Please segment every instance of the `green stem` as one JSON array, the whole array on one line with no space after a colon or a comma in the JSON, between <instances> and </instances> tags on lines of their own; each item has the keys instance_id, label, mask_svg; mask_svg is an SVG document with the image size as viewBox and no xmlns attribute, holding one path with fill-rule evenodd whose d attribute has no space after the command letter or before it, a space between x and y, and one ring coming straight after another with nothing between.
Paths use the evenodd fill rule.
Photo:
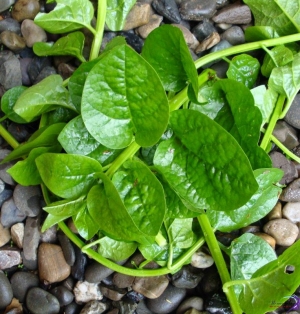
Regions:
<instances>
[{"instance_id":1,"label":"green stem","mask_svg":"<svg viewBox=\"0 0 300 314\"><path fill-rule=\"evenodd\" d=\"M19 145L18 141L4 128L2 124L0 124L0 134L7 143L14 149L18 147Z\"/></svg>"},{"instance_id":2,"label":"green stem","mask_svg":"<svg viewBox=\"0 0 300 314\"><path fill-rule=\"evenodd\" d=\"M300 158L293 153L286 147L273 135L271 135L270 138L271 141L275 143L275 145L279 147L284 153L292 159L299 163L300 163Z\"/></svg>"},{"instance_id":3,"label":"green stem","mask_svg":"<svg viewBox=\"0 0 300 314\"><path fill-rule=\"evenodd\" d=\"M213 258L219 273L223 285L231 281L231 279L224 259L216 238L213 229L210 224L209 220L206 214L201 214L198 218L199 223L203 232L205 240L208 246ZM242 312L239 305L238 301L234 292L233 287L229 287L228 290L224 291L230 304L233 314L241 314Z\"/></svg>"},{"instance_id":4,"label":"green stem","mask_svg":"<svg viewBox=\"0 0 300 314\"><path fill-rule=\"evenodd\" d=\"M107 0L98 0L97 20L96 27L96 31L92 45L89 60L92 60L98 57L99 54L102 41L105 23L106 18Z\"/></svg>"},{"instance_id":5,"label":"green stem","mask_svg":"<svg viewBox=\"0 0 300 314\"><path fill-rule=\"evenodd\" d=\"M284 95L280 95L277 100L276 105L274 110L267 128L262 140L260 146L262 149L266 150L270 141L272 133L279 118L281 114L283 106L285 101L285 97Z\"/></svg>"}]
</instances>

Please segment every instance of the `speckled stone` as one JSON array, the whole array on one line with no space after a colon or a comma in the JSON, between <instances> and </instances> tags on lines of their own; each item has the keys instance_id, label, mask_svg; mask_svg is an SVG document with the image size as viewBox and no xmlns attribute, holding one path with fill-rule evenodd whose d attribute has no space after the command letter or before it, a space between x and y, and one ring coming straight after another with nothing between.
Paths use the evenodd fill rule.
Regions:
<instances>
[{"instance_id":1,"label":"speckled stone","mask_svg":"<svg viewBox=\"0 0 300 314\"><path fill-rule=\"evenodd\" d=\"M239 24L246 24L250 23L252 19L251 12L248 6L246 5L237 4L233 4L227 6L219 11L218 12L212 19L215 23Z\"/></svg>"},{"instance_id":2,"label":"speckled stone","mask_svg":"<svg viewBox=\"0 0 300 314\"><path fill-rule=\"evenodd\" d=\"M80 304L82 303L86 303L93 300L102 300L103 296L101 293L100 289L98 284L90 283L86 281L78 281L75 286L73 291L74 293L76 302Z\"/></svg>"},{"instance_id":3,"label":"speckled stone","mask_svg":"<svg viewBox=\"0 0 300 314\"><path fill-rule=\"evenodd\" d=\"M150 4L146 3L137 2L132 8L126 18L125 23L123 29L125 31L133 29L139 27L148 23L149 22L152 11Z\"/></svg>"},{"instance_id":4,"label":"speckled stone","mask_svg":"<svg viewBox=\"0 0 300 314\"><path fill-rule=\"evenodd\" d=\"M22 263L22 260L20 252L17 248L8 246L5 246L0 248L0 269L3 270L8 269L16 265L18 265Z\"/></svg>"},{"instance_id":5,"label":"speckled stone","mask_svg":"<svg viewBox=\"0 0 300 314\"><path fill-rule=\"evenodd\" d=\"M139 35L143 38L147 38L147 37L150 33L152 31L158 27L159 27L163 19L163 17L159 15L155 14L151 15L148 23L142 26L138 27L137 31Z\"/></svg>"},{"instance_id":6,"label":"speckled stone","mask_svg":"<svg viewBox=\"0 0 300 314\"><path fill-rule=\"evenodd\" d=\"M33 20L40 10L40 5L38 0L18 0L15 4L12 11L12 17L16 20L20 22L26 19L31 19Z\"/></svg>"},{"instance_id":7,"label":"speckled stone","mask_svg":"<svg viewBox=\"0 0 300 314\"><path fill-rule=\"evenodd\" d=\"M300 202L290 202L284 205L282 212L283 217L289 220L294 223L299 223L300 221Z\"/></svg>"},{"instance_id":8,"label":"speckled stone","mask_svg":"<svg viewBox=\"0 0 300 314\"><path fill-rule=\"evenodd\" d=\"M284 145L289 149L291 150L298 146L299 144L297 132L294 128L284 121L282 120L278 120L280 121L277 121L276 125L273 131L273 135Z\"/></svg>"},{"instance_id":9,"label":"speckled stone","mask_svg":"<svg viewBox=\"0 0 300 314\"><path fill-rule=\"evenodd\" d=\"M284 201L285 202L300 202L300 179L297 179L292 182L285 188L283 190L280 196L280 200Z\"/></svg>"},{"instance_id":10,"label":"speckled stone","mask_svg":"<svg viewBox=\"0 0 300 314\"><path fill-rule=\"evenodd\" d=\"M300 94L297 94L294 99L284 119L288 124L296 128L296 129L300 129Z\"/></svg>"}]
</instances>

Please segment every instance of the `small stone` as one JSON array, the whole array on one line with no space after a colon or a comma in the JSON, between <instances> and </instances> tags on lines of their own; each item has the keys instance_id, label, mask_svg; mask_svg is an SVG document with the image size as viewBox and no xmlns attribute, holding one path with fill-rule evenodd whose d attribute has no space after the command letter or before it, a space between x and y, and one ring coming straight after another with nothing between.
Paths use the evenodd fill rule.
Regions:
<instances>
[{"instance_id":1,"label":"small stone","mask_svg":"<svg viewBox=\"0 0 300 314\"><path fill-rule=\"evenodd\" d=\"M218 33L216 32L214 32L205 39L196 47L195 52L196 54L209 49L211 48L220 42L220 37Z\"/></svg>"},{"instance_id":2,"label":"small stone","mask_svg":"<svg viewBox=\"0 0 300 314\"><path fill-rule=\"evenodd\" d=\"M213 258L209 255L201 251L198 251L194 253L192 257L191 264L193 267L200 268L207 268L213 265L214 263L214 262Z\"/></svg>"},{"instance_id":3,"label":"small stone","mask_svg":"<svg viewBox=\"0 0 300 314\"><path fill-rule=\"evenodd\" d=\"M24 232L23 248L23 252L26 260L30 261L35 264L37 265L37 251L39 243L40 237L40 226L39 219L37 218L32 218L28 217L26 220Z\"/></svg>"},{"instance_id":4,"label":"small stone","mask_svg":"<svg viewBox=\"0 0 300 314\"><path fill-rule=\"evenodd\" d=\"M299 178L290 183L286 188L284 188L279 198L283 201L286 202L300 202L300 178Z\"/></svg>"},{"instance_id":5,"label":"small stone","mask_svg":"<svg viewBox=\"0 0 300 314\"><path fill-rule=\"evenodd\" d=\"M153 312L148 309L145 303L145 300L141 300L138 304L137 308L136 309L136 314L154 314ZM116 314L118 314L117 312Z\"/></svg>"},{"instance_id":6,"label":"small stone","mask_svg":"<svg viewBox=\"0 0 300 314\"><path fill-rule=\"evenodd\" d=\"M137 34L128 32L120 32L119 34L124 37L128 45L132 47L133 49L139 53L142 51L142 48L144 44L143 40Z\"/></svg>"},{"instance_id":7,"label":"small stone","mask_svg":"<svg viewBox=\"0 0 300 314\"><path fill-rule=\"evenodd\" d=\"M227 314L231 314L232 312L229 304L225 295L217 293L213 295L208 302L208 304L206 307L206 311L208 311L210 313Z\"/></svg>"},{"instance_id":8,"label":"small stone","mask_svg":"<svg viewBox=\"0 0 300 314\"><path fill-rule=\"evenodd\" d=\"M26 19L30 19L33 20L40 10L40 5L38 0L18 0L15 4L12 11L12 17L19 22L20 22Z\"/></svg>"},{"instance_id":9,"label":"small stone","mask_svg":"<svg viewBox=\"0 0 300 314\"><path fill-rule=\"evenodd\" d=\"M9 18L4 19L0 21L0 33L2 33L4 31L10 31L16 33L17 35L21 35L20 23L15 20L14 19L9 17ZM1 1L0 4L1 5L3 1Z\"/></svg>"},{"instance_id":10,"label":"small stone","mask_svg":"<svg viewBox=\"0 0 300 314\"><path fill-rule=\"evenodd\" d=\"M229 0L218 0L216 1L217 7L217 9L219 9L229 4Z\"/></svg>"},{"instance_id":11,"label":"small stone","mask_svg":"<svg viewBox=\"0 0 300 314\"><path fill-rule=\"evenodd\" d=\"M188 45L189 48L193 50L199 45L199 43L195 36L184 26L180 24L173 24L173 26L178 27L182 32L187 45Z\"/></svg>"},{"instance_id":12,"label":"small stone","mask_svg":"<svg viewBox=\"0 0 300 314\"><path fill-rule=\"evenodd\" d=\"M213 24L209 19L205 18L203 20L192 29L192 32L198 40L198 41L202 41L214 32L218 32L217 31Z\"/></svg>"},{"instance_id":13,"label":"small stone","mask_svg":"<svg viewBox=\"0 0 300 314\"><path fill-rule=\"evenodd\" d=\"M0 35L0 39L1 43L12 51L17 52L25 48L26 44L24 39L22 37L15 33L10 31L3 31Z\"/></svg>"},{"instance_id":14,"label":"small stone","mask_svg":"<svg viewBox=\"0 0 300 314\"><path fill-rule=\"evenodd\" d=\"M40 242L54 243L57 242L57 225L54 225L46 230L42 233L40 235Z\"/></svg>"},{"instance_id":15,"label":"small stone","mask_svg":"<svg viewBox=\"0 0 300 314\"><path fill-rule=\"evenodd\" d=\"M22 314L24 313L22 305L17 298L13 298L11 302L6 308L4 313L7 314Z\"/></svg>"},{"instance_id":16,"label":"small stone","mask_svg":"<svg viewBox=\"0 0 300 314\"><path fill-rule=\"evenodd\" d=\"M273 135L284 145L289 149L291 150L300 144L299 143L297 133L297 131L287 123L283 120L279 120L276 124L276 125L273 131Z\"/></svg>"},{"instance_id":17,"label":"small stone","mask_svg":"<svg viewBox=\"0 0 300 314\"><path fill-rule=\"evenodd\" d=\"M190 309L194 309L199 311L203 310L203 299L199 297L190 297L182 302L178 308L176 312L176 314L182 314L186 313L186 311Z\"/></svg>"},{"instance_id":18,"label":"small stone","mask_svg":"<svg viewBox=\"0 0 300 314\"><path fill-rule=\"evenodd\" d=\"M262 239L266 241L274 250L276 245L276 240L271 236L265 233L259 232L258 233L254 233L254 235L258 236Z\"/></svg>"},{"instance_id":19,"label":"small stone","mask_svg":"<svg viewBox=\"0 0 300 314\"><path fill-rule=\"evenodd\" d=\"M3 227L3 226L0 222L0 247L1 247L10 241L11 237L10 232L8 228Z\"/></svg>"},{"instance_id":20,"label":"small stone","mask_svg":"<svg viewBox=\"0 0 300 314\"><path fill-rule=\"evenodd\" d=\"M59 64L57 70L58 70L58 74L60 74L64 80L68 79L73 73L76 69L75 67L69 64L63 62Z\"/></svg>"},{"instance_id":21,"label":"small stone","mask_svg":"<svg viewBox=\"0 0 300 314\"><path fill-rule=\"evenodd\" d=\"M4 310L6 307L6 306L10 304L13 297L13 292L9 281L6 275L1 271L0 272L0 310Z\"/></svg>"},{"instance_id":22,"label":"small stone","mask_svg":"<svg viewBox=\"0 0 300 314\"><path fill-rule=\"evenodd\" d=\"M152 11L150 4L146 3L137 2L132 8L126 18L124 27L123 28L124 31L130 30L139 27L148 23L149 22Z\"/></svg>"},{"instance_id":23,"label":"small stone","mask_svg":"<svg viewBox=\"0 0 300 314\"><path fill-rule=\"evenodd\" d=\"M137 305L138 304L125 301L117 301L119 302L114 302L112 303L114 307L115 307L119 310L115 313L121 314L122 313L130 314L134 314L136 313L135 311L137 307Z\"/></svg>"},{"instance_id":24,"label":"small stone","mask_svg":"<svg viewBox=\"0 0 300 314\"><path fill-rule=\"evenodd\" d=\"M73 293L63 286L57 286L50 291L58 300L61 307L69 304L73 301L74 297Z\"/></svg>"},{"instance_id":25,"label":"small stone","mask_svg":"<svg viewBox=\"0 0 300 314\"><path fill-rule=\"evenodd\" d=\"M215 23L219 23L238 24L246 24L250 23L252 19L251 14L250 8L246 5L234 4L227 6L219 11L218 12L212 19Z\"/></svg>"},{"instance_id":26,"label":"small stone","mask_svg":"<svg viewBox=\"0 0 300 314\"><path fill-rule=\"evenodd\" d=\"M197 286L204 275L202 271L193 267L189 266L183 266L180 271L172 275L172 277L171 281L174 286L178 288L192 289L196 287Z\"/></svg>"},{"instance_id":27,"label":"small stone","mask_svg":"<svg viewBox=\"0 0 300 314\"><path fill-rule=\"evenodd\" d=\"M113 270L98 263L94 261L88 265L85 271L85 280L91 283L99 283L104 279L110 275L114 272Z\"/></svg>"},{"instance_id":28,"label":"small stone","mask_svg":"<svg viewBox=\"0 0 300 314\"><path fill-rule=\"evenodd\" d=\"M2 270L10 268L16 265L18 265L22 263L22 260L21 255L19 250L13 247L7 246L0 248L0 269Z\"/></svg>"},{"instance_id":29,"label":"small stone","mask_svg":"<svg viewBox=\"0 0 300 314\"><path fill-rule=\"evenodd\" d=\"M1 208L1 222L4 227L10 227L15 224L19 222L22 222L26 217L26 215L17 208L12 197L4 202Z\"/></svg>"},{"instance_id":30,"label":"small stone","mask_svg":"<svg viewBox=\"0 0 300 314\"><path fill-rule=\"evenodd\" d=\"M220 287L222 284L220 277L217 270L215 266L213 266L204 270L204 276L199 286L198 286L200 289L202 294L207 296L209 295L210 296L218 291L219 291Z\"/></svg>"},{"instance_id":31,"label":"small stone","mask_svg":"<svg viewBox=\"0 0 300 314\"><path fill-rule=\"evenodd\" d=\"M282 204L279 202L278 201L272 210L271 210L267 216L267 219L270 220L282 218Z\"/></svg>"},{"instance_id":32,"label":"small stone","mask_svg":"<svg viewBox=\"0 0 300 314\"><path fill-rule=\"evenodd\" d=\"M263 228L264 232L265 232L273 237L278 245L287 246L288 246L292 245L295 241L298 235L299 231L298 227L293 223L290 221L286 219L275 219L266 223Z\"/></svg>"},{"instance_id":33,"label":"small stone","mask_svg":"<svg viewBox=\"0 0 300 314\"><path fill-rule=\"evenodd\" d=\"M26 19L22 22L21 27L21 31L26 43L27 47L33 47L34 43L39 42L46 42L47 40L47 35L45 31L39 26L35 24L33 20L27 19Z\"/></svg>"},{"instance_id":34,"label":"small stone","mask_svg":"<svg viewBox=\"0 0 300 314\"><path fill-rule=\"evenodd\" d=\"M58 238L58 240L61 246L67 263L71 266L73 266L75 262L75 251L73 246L71 242L67 236L61 232L58 232L57 236Z\"/></svg>"},{"instance_id":35,"label":"small stone","mask_svg":"<svg viewBox=\"0 0 300 314\"><path fill-rule=\"evenodd\" d=\"M31 58L21 58L20 61L21 72L22 78L22 85L27 86L31 85L31 81L28 74L28 67L32 60Z\"/></svg>"},{"instance_id":36,"label":"small stone","mask_svg":"<svg viewBox=\"0 0 300 314\"><path fill-rule=\"evenodd\" d=\"M100 290L103 295L104 296L109 299L113 301L120 301L127 292L127 290L126 289L122 289L111 286L107 286L102 284L100 286Z\"/></svg>"},{"instance_id":37,"label":"small stone","mask_svg":"<svg viewBox=\"0 0 300 314\"><path fill-rule=\"evenodd\" d=\"M83 282L85 274L85 270L87 263L87 256L76 246L74 246L75 258L75 262L73 265L71 269L71 273L74 278Z\"/></svg>"},{"instance_id":38,"label":"small stone","mask_svg":"<svg viewBox=\"0 0 300 314\"><path fill-rule=\"evenodd\" d=\"M214 52L219 51L232 47L232 46L229 42L225 40L222 40L212 48L211 47L210 52Z\"/></svg>"},{"instance_id":39,"label":"small stone","mask_svg":"<svg viewBox=\"0 0 300 314\"><path fill-rule=\"evenodd\" d=\"M18 248L23 248L24 230L24 224L22 223L17 223L11 227L11 238L14 243L15 243Z\"/></svg>"},{"instance_id":40,"label":"small stone","mask_svg":"<svg viewBox=\"0 0 300 314\"><path fill-rule=\"evenodd\" d=\"M16 56L12 55L7 61L3 62L0 66L0 83L4 88L6 90L10 89L16 86L18 86L22 84L22 80L21 73L20 63ZM0 34L0 38L1 40L1 36Z\"/></svg>"},{"instance_id":41,"label":"small stone","mask_svg":"<svg viewBox=\"0 0 300 314\"><path fill-rule=\"evenodd\" d=\"M183 20L200 21L204 18L209 18L213 16L215 14L216 10L216 0L182 0L180 4L180 8L179 11L181 16Z\"/></svg>"},{"instance_id":42,"label":"small stone","mask_svg":"<svg viewBox=\"0 0 300 314\"><path fill-rule=\"evenodd\" d=\"M151 277L136 277L133 283L132 289L137 292L142 294L146 297L150 299L155 299L162 295L162 294L168 286L169 282L166 276L155 276Z\"/></svg>"},{"instance_id":43,"label":"small stone","mask_svg":"<svg viewBox=\"0 0 300 314\"><path fill-rule=\"evenodd\" d=\"M107 309L108 308L107 304L106 304L102 302L96 301L95 300L87 303L80 312L80 314L99 314L104 313Z\"/></svg>"},{"instance_id":44,"label":"small stone","mask_svg":"<svg viewBox=\"0 0 300 314\"><path fill-rule=\"evenodd\" d=\"M297 129L300 129L300 94L297 94L294 99L287 113L284 118L284 119L288 124Z\"/></svg>"},{"instance_id":45,"label":"small stone","mask_svg":"<svg viewBox=\"0 0 300 314\"><path fill-rule=\"evenodd\" d=\"M57 298L48 292L40 288L36 287L34 287L29 290L26 297L26 305L29 310L33 313L41 313L54 314L59 313L60 309L60 306L58 301Z\"/></svg>"},{"instance_id":46,"label":"small stone","mask_svg":"<svg viewBox=\"0 0 300 314\"><path fill-rule=\"evenodd\" d=\"M116 272L113 277L113 283L116 287L121 288L126 288L131 287L134 281L135 277L119 273Z\"/></svg>"},{"instance_id":47,"label":"small stone","mask_svg":"<svg viewBox=\"0 0 300 314\"><path fill-rule=\"evenodd\" d=\"M29 63L28 66L27 70L29 78L32 83L36 81L38 76L42 70L46 67L51 67L51 63L49 58L45 57L37 57L37 56L32 59L32 62Z\"/></svg>"},{"instance_id":48,"label":"small stone","mask_svg":"<svg viewBox=\"0 0 300 314\"><path fill-rule=\"evenodd\" d=\"M140 36L145 39L150 33L151 32L158 27L159 27L163 19L163 17L159 15L154 14L152 15L151 15L148 23L142 26L138 27L137 31Z\"/></svg>"},{"instance_id":49,"label":"small stone","mask_svg":"<svg viewBox=\"0 0 300 314\"><path fill-rule=\"evenodd\" d=\"M71 273L71 269L69 265L65 261L61 247L58 245L46 243L41 243L38 250L38 256L39 274L40 280L48 284L62 281L68 277Z\"/></svg>"},{"instance_id":50,"label":"small stone","mask_svg":"<svg viewBox=\"0 0 300 314\"><path fill-rule=\"evenodd\" d=\"M57 74L57 72L55 68L51 66L43 68L39 74L36 79L33 83L34 84L36 84L40 82L47 77L54 74Z\"/></svg>"},{"instance_id":51,"label":"small stone","mask_svg":"<svg viewBox=\"0 0 300 314\"><path fill-rule=\"evenodd\" d=\"M102 300L103 296L102 295L99 287L98 284L90 283L86 281L78 281L74 288L73 292L74 292L76 302L80 304L82 303L86 303L93 300Z\"/></svg>"},{"instance_id":52,"label":"small stone","mask_svg":"<svg viewBox=\"0 0 300 314\"><path fill-rule=\"evenodd\" d=\"M13 295L21 302L23 303L25 300L26 295L30 288L37 287L39 286L39 280L38 276L30 272L18 271L13 274L10 281L11 281L11 286L13 291Z\"/></svg>"},{"instance_id":53,"label":"small stone","mask_svg":"<svg viewBox=\"0 0 300 314\"><path fill-rule=\"evenodd\" d=\"M228 41L231 45L237 45L245 43L245 36L243 31L241 27L237 26L232 26L223 33L222 32L221 38Z\"/></svg>"},{"instance_id":54,"label":"small stone","mask_svg":"<svg viewBox=\"0 0 300 314\"><path fill-rule=\"evenodd\" d=\"M282 213L283 217L287 219L296 224L300 222L300 202L288 202L283 208Z\"/></svg>"},{"instance_id":55,"label":"small stone","mask_svg":"<svg viewBox=\"0 0 300 314\"><path fill-rule=\"evenodd\" d=\"M156 12L163 16L170 21L174 23L180 23L181 21L181 17L176 3L175 0L153 0L152 5Z\"/></svg>"},{"instance_id":56,"label":"small stone","mask_svg":"<svg viewBox=\"0 0 300 314\"><path fill-rule=\"evenodd\" d=\"M82 307L76 303L75 302L71 302L71 303L66 306L65 306L64 310L64 314L76 314L80 313L80 311Z\"/></svg>"},{"instance_id":57,"label":"small stone","mask_svg":"<svg viewBox=\"0 0 300 314\"><path fill-rule=\"evenodd\" d=\"M0 5L0 13L9 9L15 2L15 0L1 0Z\"/></svg>"}]
</instances>

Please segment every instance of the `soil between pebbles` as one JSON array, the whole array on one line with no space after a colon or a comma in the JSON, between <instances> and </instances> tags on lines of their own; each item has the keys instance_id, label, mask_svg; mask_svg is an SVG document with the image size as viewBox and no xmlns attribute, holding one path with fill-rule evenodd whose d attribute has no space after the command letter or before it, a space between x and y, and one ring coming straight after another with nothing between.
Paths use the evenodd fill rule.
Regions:
<instances>
[{"instance_id":1,"label":"soil between pebbles","mask_svg":"<svg viewBox=\"0 0 300 314\"><path fill-rule=\"evenodd\" d=\"M136 278L116 273L88 258L59 231L54 227L42 234L40 228L44 218L42 210L43 200L39 187L24 187L16 184L6 171L13 163L0 165L0 313L81 313L138 314L165 313L188 314L211 313L231 313L229 306L222 292L221 282L211 258L205 251L197 252L191 265L184 266L181 271L173 275L150 278ZM116 33L106 30L103 45L118 34L125 36L127 43L140 53L143 41L152 30L164 23L173 24L181 28L194 59L213 51L244 43L244 30L252 21L251 13L248 7L239 1L217 0L208 1L192 0L139 0L128 16L124 31ZM46 33L32 22L37 13L51 10L54 6L38 0L2 0L0 4L0 40L2 49L0 53L0 98L8 89L19 85L30 86L56 72L66 80L78 66L78 61L67 57L45 58L35 56L31 48L36 41L54 41L57 37ZM258 234L272 245L278 254L299 238L300 211L300 165L287 159L280 151L275 149L270 154L274 166L283 169L285 174L280 183L287 184L278 203L269 215L262 221L231 234L218 234L219 241L227 245L240 233L251 232ZM284 121L279 121L274 132L275 136L300 157L300 148L298 134L300 127L300 97L298 95ZM5 121L4 124L20 143L25 141L36 128L36 124L20 125ZM0 138L0 161L8 154L11 148ZM223 61L212 66L218 73L219 77L224 77L227 68ZM132 259L139 265L142 256L135 255L127 261L123 261L129 266ZM282 308L271 313L283 313ZM87 45L84 52L88 56L89 49Z\"/></svg>"}]
</instances>

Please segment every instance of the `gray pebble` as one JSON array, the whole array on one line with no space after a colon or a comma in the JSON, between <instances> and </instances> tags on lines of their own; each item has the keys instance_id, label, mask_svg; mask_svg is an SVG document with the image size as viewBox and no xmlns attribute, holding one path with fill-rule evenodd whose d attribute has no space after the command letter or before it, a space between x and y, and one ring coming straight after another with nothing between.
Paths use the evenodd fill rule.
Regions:
<instances>
[{"instance_id":1,"label":"gray pebble","mask_svg":"<svg viewBox=\"0 0 300 314\"><path fill-rule=\"evenodd\" d=\"M51 62L49 58L45 57L37 57L37 56L32 59L32 60L33 61L28 64L27 72L31 82L35 82L39 74L42 70L43 68L52 66L51 65Z\"/></svg>"},{"instance_id":2,"label":"gray pebble","mask_svg":"<svg viewBox=\"0 0 300 314\"><path fill-rule=\"evenodd\" d=\"M226 40L232 45L237 45L245 43L245 36L243 31L241 27L237 26L232 26L223 33L222 32L221 38Z\"/></svg>"},{"instance_id":3,"label":"gray pebble","mask_svg":"<svg viewBox=\"0 0 300 314\"><path fill-rule=\"evenodd\" d=\"M12 18L7 18L0 21L0 33L2 33L4 31L10 31L16 33L17 35L21 35L21 30L20 23ZM0 6L2 3L3 2L0 2Z\"/></svg>"},{"instance_id":4,"label":"gray pebble","mask_svg":"<svg viewBox=\"0 0 300 314\"><path fill-rule=\"evenodd\" d=\"M232 4L227 6L219 11L218 12L212 19L215 23L239 24L246 24L250 23L252 19L251 15L251 11L247 5L236 4Z\"/></svg>"},{"instance_id":5,"label":"gray pebble","mask_svg":"<svg viewBox=\"0 0 300 314\"><path fill-rule=\"evenodd\" d=\"M57 236L61 247L62 247L63 252L66 262L71 266L73 266L75 262L75 251L73 246L71 242L67 236L61 232L58 232Z\"/></svg>"},{"instance_id":6,"label":"gray pebble","mask_svg":"<svg viewBox=\"0 0 300 314\"><path fill-rule=\"evenodd\" d=\"M26 298L26 305L29 310L34 314L54 314L59 313L60 309L60 306L58 301L57 298L48 292L40 288L36 287L35 288L31 288L28 292Z\"/></svg>"},{"instance_id":7,"label":"gray pebble","mask_svg":"<svg viewBox=\"0 0 300 314\"><path fill-rule=\"evenodd\" d=\"M300 222L300 202L289 202L283 207L282 212L283 217L287 219L296 224Z\"/></svg>"},{"instance_id":8,"label":"gray pebble","mask_svg":"<svg viewBox=\"0 0 300 314\"><path fill-rule=\"evenodd\" d=\"M300 129L300 94L297 94L294 99L284 119L286 122L297 129Z\"/></svg>"},{"instance_id":9,"label":"gray pebble","mask_svg":"<svg viewBox=\"0 0 300 314\"><path fill-rule=\"evenodd\" d=\"M21 70L22 80L22 85L27 86L31 85L31 81L29 76L28 73L28 67L32 60L31 58L21 58L20 61Z\"/></svg>"},{"instance_id":10,"label":"gray pebble","mask_svg":"<svg viewBox=\"0 0 300 314\"><path fill-rule=\"evenodd\" d=\"M18 142L23 142L27 140L31 134L29 132L28 126L23 124L18 124L13 122L8 125L7 129L14 137ZM20 61L20 66L21 64L21 59ZM23 78L22 79L23 81Z\"/></svg>"},{"instance_id":11,"label":"gray pebble","mask_svg":"<svg viewBox=\"0 0 300 314\"><path fill-rule=\"evenodd\" d=\"M216 0L182 0L180 4L180 8L179 11L181 16L183 20L200 21L204 18L209 18L213 16L216 11Z\"/></svg>"},{"instance_id":12,"label":"gray pebble","mask_svg":"<svg viewBox=\"0 0 300 314\"><path fill-rule=\"evenodd\" d=\"M82 310L81 309L80 314L99 314L104 313L107 309L108 306L105 303L97 301L93 300L95 301L91 301L87 303L86 303Z\"/></svg>"},{"instance_id":13,"label":"gray pebble","mask_svg":"<svg viewBox=\"0 0 300 314\"><path fill-rule=\"evenodd\" d=\"M282 120L278 120L280 121L277 121L276 125L273 131L273 135L284 145L289 149L291 150L300 144L299 143L297 133L297 132L294 128L284 121Z\"/></svg>"},{"instance_id":14,"label":"gray pebble","mask_svg":"<svg viewBox=\"0 0 300 314\"><path fill-rule=\"evenodd\" d=\"M22 222L26 217L26 215L17 208L12 197L4 202L1 208L1 224L5 227L10 227L15 224L19 222Z\"/></svg>"},{"instance_id":15,"label":"gray pebble","mask_svg":"<svg viewBox=\"0 0 300 314\"><path fill-rule=\"evenodd\" d=\"M136 314L154 314L153 312L148 309L145 303L145 300L141 300L138 304L137 308L136 309Z\"/></svg>"},{"instance_id":16,"label":"gray pebble","mask_svg":"<svg viewBox=\"0 0 300 314\"><path fill-rule=\"evenodd\" d=\"M15 0L2 0L0 3L0 13L9 9L15 2Z\"/></svg>"},{"instance_id":17,"label":"gray pebble","mask_svg":"<svg viewBox=\"0 0 300 314\"><path fill-rule=\"evenodd\" d=\"M0 248L0 269L3 270L8 269L14 266L18 265L22 263L22 260L20 252L17 248L9 246L5 246Z\"/></svg>"},{"instance_id":18,"label":"gray pebble","mask_svg":"<svg viewBox=\"0 0 300 314\"><path fill-rule=\"evenodd\" d=\"M114 271L109 268L102 265L94 261L90 263L86 269L85 274L85 280L91 283L98 283L113 273Z\"/></svg>"},{"instance_id":19,"label":"gray pebble","mask_svg":"<svg viewBox=\"0 0 300 314\"><path fill-rule=\"evenodd\" d=\"M37 84L38 83L47 77L54 74L57 74L57 72L55 68L51 66L46 66L48 67L43 68L33 83L33 84Z\"/></svg>"},{"instance_id":20,"label":"gray pebble","mask_svg":"<svg viewBox=\"0 0 300 314\"><path fill-rule=\"evenodd\" d=\"M171 280L172 283L175 287L180 288L191 289L195 288L203 277L204 276L203 271L202 271L188 265L182 267L181 270L176 273L172 275Z\"/></svg>"},{"instance_id":21,"label":"gray pebble","mask_svg":"<svg viewBox=\"0 0 300 314\"><path fill-rule=\"evenodd\" d=\"M300 202L300 179L297 179L292 182L285 188L283 190L280 196L280 200L284 201L285 202Z\"/></svg>"},{"instance_id":22,"label":"gray pebble","mask_svg":"<svg viewBox=\"0 0 300 314\"><path fill-rule=\"evenodd\" d=\"M52 289L51 289L50 293L54 295L58 300L60 304L60 306L65 306L69 304L73 301L74 297L73 293L63 286L58 286Z\"/></svg>"},{"instance_id":23,"label":"gray pebble","mask_svg":"<svg viewBox=\"0 0 300 314\"><path fill-rule=\"evenodd\" d=\"M7 305L9 305L13 297L13 292L9 281L5 274L1 271L0 272L0 310L4 310L5 309Z\"/></svg>"},{"instance_id":24,"label":"gray pebble","mask_svg":"<svg viewBox=\"0 0 300 314\"><path fill-rule=\"evenodd\" d=\"M39 286L39 280L38 276L30 272L24 272L18 271L13 274L10 281L11 281L11 285L13 292L14 297L20 301L22 304L25 300L25 298L27 293L30 288L37 287Z\"/></svg>"},{"instance_id":25,"label":"gray pebble","mask_svg":"<svg viewBox=\"0 0 300 314\"><path fill-rule=\"evenodd\" d=\"M18 86L22 84L22 79L21 72L20 63L17 57L13 55L11 55L9 59L1 64L0 67L0 84L5 88L3 89L7 90L13 87Z\"/></svg>"},{"instance_id":26,"label":"gray pebble","mask_svg":"<svg viewBox=\"0 0 300 314\"><path fill-rule=\"evenodd\" d=\"M33 47L34 43L39 42L46 42L47 40L47 35L45 31L39 26L35 24L33 20L27 19L26 19L22 22L21 27L21 31L26 43L27 47Z\"/></svg>"},{"instance_id":27,"label":"gray pebble","mask_svg":"<svg viewBox=\"0 0 300 314\"><path fill-rule=\"evenodd\" d=\"M192 32L199 41L200 41L204 40L207 37L214 32L216 32L216 29L213 24L209 19L205 18L203 20L195 26L192 30Z\"/></svg>"},{"instance_id":28,"label":"gray pebble","mask_svg":"<svg viewBox=\"0 0 300 314\"><path fill-rule=\"evenodd\" d=\"M116 313L119 314L135 314L135 311L137 307L137 304L135 303L131 303L124 301L120 301L116 302L113 302L113 306L117 308L119 310L114 312Z\"/></svg>"},{"instance_id":29,"label":"gray pebble","mask_svg":"<svg viewBox=\"0 0 300 314\"><path fill-rule=\"evenodd\" d=\"M5 183L9 185L14 186L16 185L16 183L12 177L7 171L10 168L16 163L12 161L13 162L8 162L4 164L0 164L0 179L4 181Z\"/></svg>"},{"instance_id":30,"label":"gray pebble","mask_svg":"<svg viewBox=\"0 0 300 314\"><path fill-rule=\"evenodd\" d=\"M81 308L77 303L73 302L69 304L64 308L64 314L78 314L80 312L80 308Z\"/></svg>"},{"instance_id":31,"label":"gray pebble","mask_svg":"<svg viewBox=\"0 0 300 314\"><path fill-rule=\"evenodd\" d=\"M42 233L40 235L40 242L52 243L56 243L57 241L57 225L54 225L46 230Z\"/></svg>"},{"instance_id":32,"label":"gray pebble","mask_svg":"<svg viewBox=\"0 0 300 314\"><path fill-rule=\"evenodd\" d=\"M181 19L181 17L176 3L175 0L153 0L152 5L156 12L163 16L170 21L174 23L180 23Z\"/></svg>"},{"instance_id":33,"label":"gray pebble","mask_svg":"<svg viewBox=\"0 0 300 314\"><path fill-rule=\"evenodd\" d=\"M190 297L182 302L178 308L176 312L176 314L184 314L187 310L192 308L199 311L203 310L203 303L204 303L202 298L198 297Z\"/></svg>"}]
</instances>

